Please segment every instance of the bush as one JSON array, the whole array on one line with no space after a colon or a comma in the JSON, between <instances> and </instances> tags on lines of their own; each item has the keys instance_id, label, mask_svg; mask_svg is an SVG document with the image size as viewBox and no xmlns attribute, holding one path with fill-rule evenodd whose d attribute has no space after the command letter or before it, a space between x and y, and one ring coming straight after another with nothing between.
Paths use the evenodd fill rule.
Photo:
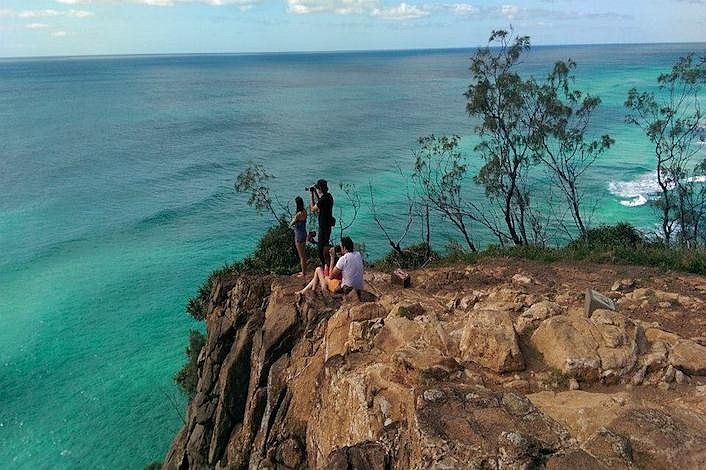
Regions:
<instances>
[{"instance_id":1,"label":"bush","mask_svg":"<svg viewBox=\"0 0 706 470\"><path fill-rule=\"evenodd\" d=\"M273 274L289 274L298 269L299 263L299 259L294 244L293 233L287 222L281 221L280 223L269 228L258 242L255 250L251 256L244 261L248 265L248 270L254 272L264 274L268 273Z\"/></svg>"},{"instance_id":2,"label":"bush","mask_svg":"<svg viewBox=\"0 0 706 470\"><path fill-rule=\"evenodd\" d=\"M198 382L198 357L202 348L206 342L206 338L203 334L196 330L189 330L189 344L186 350L187 361L180 371L178 371L174 377L174 381L188 398L192 399L195 395Z\"/></svg>"},{"instance_id":3,"label":"bush","mask_svg":"<svg viewBox=\"0 0 706 470\"><path fill-rule=\"evenodd\" d=\"M569 244L567 248L589 247L592 248L615 248L619 247L630 248L639 248L649 243L643 234L630 224L624 223L620 223L612 226L602 226L588 230L586 234L577 240Z\"/></svg>"},{"instance_id":4,"label":"bush","mask_svg":"<svg viewBox=\"0 0 706 470\"><path fill-rule=\"evenodd\" d=\"M426 243L422 242L414 245L409 246L403 249L401 253L393 249L381 259L373 264L376 268L387 271L392 271L399 268L404 269L415 269L420 268L432 261L440 258L433 250L429 249Z\"/></svg>"},{"instance_id":5,"label":"bush","mask_svg":"<svg viewBox=\"0 0 706 470\"><path fill-rule=\"evenodd\" d=\"M299 269L299 259L294 244L292 231L284 220L269 228L258 242L253 253L241 261L226 265L210 273L195 295L187 301L186 311L197 320L201 321L205 319L208 300L214 285L220 277L231 276L241 273L258 274L289 274ZM310 266L318 263L317 251L312 247L307 245L307 256Z\"/></svg>"}]
</instances>

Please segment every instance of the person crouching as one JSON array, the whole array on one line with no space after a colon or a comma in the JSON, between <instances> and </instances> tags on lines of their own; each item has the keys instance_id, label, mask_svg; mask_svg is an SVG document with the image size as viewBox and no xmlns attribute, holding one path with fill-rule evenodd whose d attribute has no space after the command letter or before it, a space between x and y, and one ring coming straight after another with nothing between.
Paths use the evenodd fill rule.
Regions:
<instances>
[{"instance_id":1,"label":"person crouching","mask_svg":"<svg viewBox=\"0 0 706 470\"><path fill-rule=\"evenodd\" d=\"M316 291L319 286L323 292L335 292L344 287L355 289L363 289L364 284L363 275L364 269L362 255L354 249L354 243L350 237L342 237L338 250L334 248L330 249L331 258L329 276L324 275L324 271L321 267L317 267L310 283L297 293L304 294L310 291ZM341 257L336 261L336 251L340 251Z\"/></svg>"}]
</instances>

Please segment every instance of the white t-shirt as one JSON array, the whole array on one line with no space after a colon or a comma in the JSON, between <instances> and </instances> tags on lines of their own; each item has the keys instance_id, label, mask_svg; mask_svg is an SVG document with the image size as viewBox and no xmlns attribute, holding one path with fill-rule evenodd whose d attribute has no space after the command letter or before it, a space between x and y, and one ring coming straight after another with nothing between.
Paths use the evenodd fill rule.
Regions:
<instances>
[{"instance_id":1,"label":"white t-shirt","mask_svg":"<svg viewBox=\"0 0 706 470\"><path fill-rule=\"evenodd\" d=\"M342 272L342 280L341 285L357 289L363 289L364 285L363 272L363 261L360 253L355 251L344 254L337 262L335 267Z\"/></svg>"}]
</instances>

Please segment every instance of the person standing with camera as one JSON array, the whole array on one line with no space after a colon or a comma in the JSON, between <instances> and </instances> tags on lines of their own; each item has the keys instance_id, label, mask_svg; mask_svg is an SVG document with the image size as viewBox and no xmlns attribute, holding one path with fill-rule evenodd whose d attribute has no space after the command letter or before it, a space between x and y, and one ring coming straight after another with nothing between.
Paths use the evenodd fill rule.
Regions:
<instances>
[{"instance_id":1,"label":"person standing with camera","mask_svg":"<svg viewBox=\"0 0 706 470\"><path fill-rule=\"evenodd\" d=\"M323 179L319 179L315 185L307 189L310 191L311 199L311 210L318 214L318 229L317 250L322 269L328 272L328 249L331 245L330 240L332 227L336 224L333 215L333 210L334 200L332 196L328 191L327 181Z\"/></svg>"}]
</instances>

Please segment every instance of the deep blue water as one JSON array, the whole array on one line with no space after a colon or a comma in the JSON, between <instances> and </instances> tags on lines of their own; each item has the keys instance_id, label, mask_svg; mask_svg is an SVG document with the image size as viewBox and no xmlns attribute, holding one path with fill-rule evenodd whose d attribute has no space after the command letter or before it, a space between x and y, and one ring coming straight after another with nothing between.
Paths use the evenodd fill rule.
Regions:
<instances>
[{"instance_id":1,"label":"deep blue water","mask_svg":"<svg viewBox=\"0 0 706 470\"><path fill-rule=\"evenodd\" d=\"M232 189L234 177L251 161L261 162L277 177L272 186L287 202L314 180L327 177L335 191L338 181L357 184L365 205L350 235L376 257L387 245L372 221L366 203L367 184L372 181L379 210L391 226L401 222L404 188L395 167L409 168L416 138L429 133L471 135L473 125L464 111L470 50L253 55L157 56L0 60L0 320L0 468L137 468L163 456L179 425L184 402L170 379L183 362L188 328L196 326L183 311L185 302L209 271L248 253L270 220L255 215ZM571 56L579 63L578 82L603 97L604 105L597 117L598 130L611 132L618 142L587 176L587 190L600 198L593 223L628 220L648 229L653 223L648 206L627 207L649 191L650 148L637 132L624 124L622 104L629 86L648 87L680 54L706 49L703 45L672 45L536 47L523 67L535 74L545 74L554 60ZM449 232L439 225L433 237L440 249L447 242Z\"/></svg>"}]
</instances>

